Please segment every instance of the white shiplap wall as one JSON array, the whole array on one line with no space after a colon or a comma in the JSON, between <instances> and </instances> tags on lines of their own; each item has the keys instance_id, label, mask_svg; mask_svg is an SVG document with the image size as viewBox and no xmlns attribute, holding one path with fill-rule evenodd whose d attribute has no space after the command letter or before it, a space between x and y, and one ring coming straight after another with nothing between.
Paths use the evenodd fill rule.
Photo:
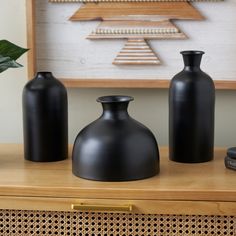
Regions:
<instances>
[{"instance_id":1,"label":"white shiplap wall","mask_svg":"<svg viewBox=\"0 0 236 236\"><path fill-rule=\"evenodd\" d=\"M194 6L205 16L206 20L202 21L175 21L179 28L188 35L189 39L183 40L152 40L149 42L164 64L157 66L121 66L113 65L112 62L125 43L125 40L89 40L85 38L96 28L100 21L76 22L67 21L68 19L79 7L80 3L70 3L52 4L45 0L36 1L37 18L36 22L37 60L38 70L43 70L52 71L58 78L87 78L152 79L171 79L172 76L182 69L183 65L179 51L193 49L207 52L203 59L202 68L216 80L236 80L236 0L226 0L222 2L204 2L194 3Z\"/></svg>"}]
</instances>

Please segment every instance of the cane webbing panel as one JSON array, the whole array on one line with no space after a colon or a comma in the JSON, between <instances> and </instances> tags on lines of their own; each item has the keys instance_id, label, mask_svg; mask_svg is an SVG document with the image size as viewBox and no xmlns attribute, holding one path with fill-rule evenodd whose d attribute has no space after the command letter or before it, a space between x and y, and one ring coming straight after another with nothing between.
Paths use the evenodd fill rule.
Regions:
<instances>
[{"instance_id":1,"label":"cane webbing panel","mask_svg":"<svg viewBox=\"0 0 236 236\"><path fill-rule=\"evenodd\" d=\"M194 235L198 236L205 235L236 236L236 217L230 216L190 216L168 215L154 215L132 214L113 213L63 212L26 211L8 210L0 210L0 236L29 236L40 235L87 236L168 236L181 236Z\"/></svg>"}]
</instances>

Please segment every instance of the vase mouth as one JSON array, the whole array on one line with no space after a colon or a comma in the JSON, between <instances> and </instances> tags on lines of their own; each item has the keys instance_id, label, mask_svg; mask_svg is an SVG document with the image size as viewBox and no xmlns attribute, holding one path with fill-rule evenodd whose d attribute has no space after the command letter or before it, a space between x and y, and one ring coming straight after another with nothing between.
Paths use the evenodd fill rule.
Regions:
<instances>
[{"instance_id":1,"label":"vase mouth","mask_svg":"<svg viewBox=\"0 0 236 236\"><path fill-rule=\"evenodd\" d=\"M204 51L196 50L184 50L186 51L181 51L180 54L185 55L202 55L206 53Z\"/></svg>"},{"instance_id":2,"label":"vase mouth","mask_svg":"<svg viewBox=\"0 0 236 236\"><path fill-rule=\"evenodd\" d=\"M52 72L48 71L38 71L37 74L39 74L46 75L44 74L48 75L46 74L52 74Z\"/></svg>"},{"instance_id":3,"label":"vase mouth","mask_svg":"<svg viewBox=\"0 0 236 236\"><path fill-rule=\"evenodd\" d=\"M97 102L104 103L114 103L129 102L134 100L134 98L130 96L122 95L111 95L107 96L102 96L98 98L97 97Z\"/></svg>"},{"instance_id":4,"label":"vase mouth","mask_svg":"<svg viewBox=\"0 0 236 236\"><path fill-rule=\"evenodd\" d=\"M36 74L36 78L49 78L47 77L51 78L53 76L52 72L48 71L38 71Z\"/></svg>"}]
</instances>

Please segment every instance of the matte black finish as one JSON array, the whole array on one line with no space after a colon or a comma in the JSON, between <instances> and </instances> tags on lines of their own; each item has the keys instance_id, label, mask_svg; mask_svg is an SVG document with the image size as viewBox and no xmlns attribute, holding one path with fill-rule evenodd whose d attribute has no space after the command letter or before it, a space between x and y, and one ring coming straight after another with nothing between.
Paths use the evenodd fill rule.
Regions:
<instances>
[{"instance_id":1,"label":"matte black finish","mask_svg":"<svg viewBox=\"0 0 236 236\"><path fill-rule=\"evenodd\" d=\"M169 156L171 160L179 162L190 163L195 163L206 162L212 160L214 155L213 151L214 147L214 121L215 99L215 90L213 80L205 73L200 68L200 64L202 56L205 52L197 51L185 51L181 53L183 56L185 66L184 69L173 78L170 85L169 96L169 141L170 149Z\"/></svg>"},{"instance_id":2,"label":"matte black finish","mask_svg":"<svg viewBox=\"0 0 236 236\"><path fill-rule=\"evenodd\" d=\"M60 81L53 77L52 73L48 72L39 72L34 79L28 82L25 86L23 92L23 115L24 137L24 143L25 159L27 160L39 162L47 162L63 160L68 157L68 122L67 93L65 87Z\"/></svg>"},{"instance_id":3,"label":"matte black finish","mask_svg":"<svg viewBox=\"0 0 236 236\"><path fill-rule=\"evenodd\" d=\"M103 113L101 117L90 124L79 133L75 141L72 155L73 173L77 176L87 179L105 181L127 181L147 178L156 175L159 171L159 155L158 146L154 136L148 128L130 117L127 111L128 103L134 99L128 96L105 96L97 99L97 101L102 103L103 109Z\"/></svg>"}]
</instances>

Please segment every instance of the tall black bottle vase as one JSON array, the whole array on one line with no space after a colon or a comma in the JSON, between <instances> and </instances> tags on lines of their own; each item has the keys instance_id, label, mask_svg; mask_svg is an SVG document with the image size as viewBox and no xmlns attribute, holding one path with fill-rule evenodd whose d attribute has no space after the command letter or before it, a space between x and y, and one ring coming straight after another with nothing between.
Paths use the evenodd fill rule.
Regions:
<instances>
[{"instance_id":1,"label":"tall black bottle vase","mask_svg":"<svg viewBox=\"0 0 236 236\"><path fill-rule=\"evenodd\" d=\"M133 98L128 96L105 96L97 99L98 102L102 103L103 111L102 116L84 128L77 136L74 144L72 158L72 165L73 173L77 176L87 179L105 181L127 181L147 178L156 175L159 171L159 155L158 146L155 138L151 131L143 125L129 116L127 110L129 102L133 100Z\"/></svg>"},{"instance_id":2,"label":"tall black bottle vase","mask_svg":"<svg viewBox=\"0 0 236 236\"><path fill-rule=\"evenodd\" d=\"M184 63L184 69L173 78L170 85L169 94L169 143L170 149L169 156L171 160L179 162L190 163L206 162L212 160L214 155L214 122L215 100L215 89L213 81L209 76L200 69L201 58L204 52L200 51L184 51L180 53L183 55Z\"/></svg>"},{"instance_id":3,"label":"tall black bottle vase","mask_svg":"<svg viewBox=\"0 0 236 236\"><path fill-rule=\"evenodd\" d=\"M67 94L66 89L62 83L53 76L51 72L38 72L34 79L28 82L25 86L23 92L23 120L24 142L24 149L25 159L27 160L39 162L47 162L65 160L68 156L68 113Z\"/></svg>"}]
</instances>

